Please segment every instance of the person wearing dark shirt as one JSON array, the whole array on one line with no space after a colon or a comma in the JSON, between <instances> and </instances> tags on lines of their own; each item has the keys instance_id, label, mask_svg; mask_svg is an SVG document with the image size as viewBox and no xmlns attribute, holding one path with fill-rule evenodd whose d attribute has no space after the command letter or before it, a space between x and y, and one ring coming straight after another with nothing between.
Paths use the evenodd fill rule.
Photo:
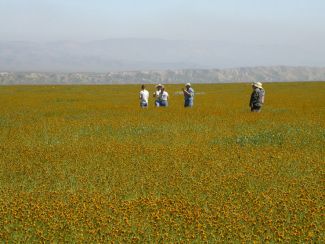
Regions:
<instances>
[{"instance_id":1,"label":"person wearing dark shirt","mask_svg":"<svg viewBox=\"0 0 325 244\"><path fill-rule=\"evenodd\" d=\"M252 92L249 105L251 109L251 112L260 112L262 107L264 103L265 91L262 86L262 83L258 82L254 82L252 85L253 92Z\"/></svg>"}]
</instances>

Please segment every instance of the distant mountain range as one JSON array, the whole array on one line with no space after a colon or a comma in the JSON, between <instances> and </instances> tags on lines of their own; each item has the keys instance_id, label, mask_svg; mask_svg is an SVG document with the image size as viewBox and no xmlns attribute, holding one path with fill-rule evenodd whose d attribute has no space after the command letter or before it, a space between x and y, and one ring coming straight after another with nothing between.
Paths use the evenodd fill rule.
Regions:
<instances>
[{"instance_id":1,"label":"distant mountain range","mask_svg":"<svg viewBox=\"0 0 325 244\"><path fill-rule=\"evenodd\" d=\"M102 84L123 83L180 83L187 82L204 83L227 82L276 81L325 81L325 68L320 67L325 64L325 50L319 50L317 55L307 48L301 49L289 44L285 46L253 45L245 43L244 39L234 43L213 41L182 41L154 39L108 39L108 40L84 42L76 42L68 41L41 43L31 42L0 42L0 84L42 84L53 83L58 84L77 83L98 83ZM275 64L287 64L287 66L279 66Z\"/></svg>"},{"instance_id":2,"label":"distant mountain range","mask_svg":"<svg viewBox=\"0 0 325 244\"><path fill-rule=\"evenodd\" d=\"M94 72L90 73L82 72L67 73L57 72L0 72L0 85L21 84L137 84L164 83L164 84L189 82L194 83L214 83L237 82L252 82L256 81L269 82L292 81L325 81L325 68L297 67L275 66L277 67L256 67L225 69L196 69L174 70L142 71L125 71L100 73Z\"/></svg>"}]
</instances>

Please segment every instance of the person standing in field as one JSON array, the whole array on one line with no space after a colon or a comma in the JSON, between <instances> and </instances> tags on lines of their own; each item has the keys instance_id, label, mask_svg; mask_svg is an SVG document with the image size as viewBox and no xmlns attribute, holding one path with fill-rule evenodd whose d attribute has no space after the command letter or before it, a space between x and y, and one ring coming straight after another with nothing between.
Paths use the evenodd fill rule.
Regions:
<instances>
[{"instance_id":1,"label":"person standing in field","mask_svg":"<svg viewBox=\"0 0 325 244\"><path fill-rule=\"evenodd\" d=\"M155 106L158 107L160 106L160 103L159 98L161 90L163 86L160 84L159 83L156 87L156 90L153 94L154 99L155 97Z\"/></svg>"},{"instance_id":2,"label":"person standing in field","mask_svg":"<svg viewBox=\"0 0 325 244\"><path fill-rule=\"evenodd\" d=\"M149 92L146 90L144 85L142 85L141 88L140 95L139 93L140 103L140 107L143 108L148 108L148 102L149 96Z\"/></svg>"},{"instance_id":3,"label":"person standing in field","mask_svg":"<svg viewBox=\"0 0 325 244\"><path fill-rule=\"evenodd\" d=\"M184 107L192 107L193 105L194 96L194 92L193 88L192 88L190 83L186 83L185 86L185 90L183 87L182 89L184 96Z\"/></svg>"},{"instance_id":4,"label":"person standing in field","mask_svg":"<svg viewBox=\"0 0 325 244\"><path fill-rule=\"evenodd\" d=\"M162 107L167 107L168 105L168 99L169 95L167 91L166 92L164 86L162 86L160 92L159 97L158 101L159 99L159 105Z\"/></svg>"},{"instance_id":5,"label":"person standing in field","mask_svg":"<svg viewBox=\"0 0 325 244\"><path fill-rule=\"evenodd\" d=\"M252 92L249 105L251 109L251 112L260 112L262 107L264 103L265 91L262 86L262 83L260 82L253 82L252 85L253 92Z\"/></svg>"}]
</instances>

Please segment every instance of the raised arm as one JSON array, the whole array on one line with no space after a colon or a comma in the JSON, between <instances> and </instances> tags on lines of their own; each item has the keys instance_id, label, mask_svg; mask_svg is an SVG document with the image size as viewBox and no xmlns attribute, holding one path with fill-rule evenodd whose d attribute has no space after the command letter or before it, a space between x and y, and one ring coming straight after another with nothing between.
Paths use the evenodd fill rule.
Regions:
<instances>
[{"instance_id":1,"label":"raised arm","mask_svg":"<svg viewBox=\"0 0 325 244\"><path fill-rule=\"evenodd\" d=\"M182 90L185 96L186 95L191 96L192 94L185 89L183 87Z\"/></svg>"},{"instance_id":2,"label":"raised arm","mask_svg":"<svg viewBox=\"0 0 325 244\"><path fill-rule=\"evenodd\" d=\"M190 95L192 94L187 91L188 90L183 89L184 96L185 95L191 96Z\"/></svg>"}]
</instances>

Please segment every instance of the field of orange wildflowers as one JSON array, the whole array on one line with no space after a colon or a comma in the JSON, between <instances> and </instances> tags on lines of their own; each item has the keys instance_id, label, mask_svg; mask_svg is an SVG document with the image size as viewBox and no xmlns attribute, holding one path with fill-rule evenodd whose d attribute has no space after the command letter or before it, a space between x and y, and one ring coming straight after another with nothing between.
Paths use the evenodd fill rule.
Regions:
<instances>
[{"instance_id":1,"label":"field of orange wildflowers","mask_svg":"<svg viewBox=\"0 0 325 244\"><path fill-rule=\"evenodd\" d=\"M281 242L324 242L324 174L325 152L325 82L311 83L266 83L266 104L261 113L249 113L248 101L251 91L250 84L193 85L196 93L194 108L183 109L183 98L179 93L182 85L167 85L166 89L170 95L170 107L155 109L151 98L149 110L140 110L138 99L139 86L0 86L0 240L14 242L204 242L232 241ZM153 85L147 88L152 93L154 89Z\"/></svg>"}]
</instances>

